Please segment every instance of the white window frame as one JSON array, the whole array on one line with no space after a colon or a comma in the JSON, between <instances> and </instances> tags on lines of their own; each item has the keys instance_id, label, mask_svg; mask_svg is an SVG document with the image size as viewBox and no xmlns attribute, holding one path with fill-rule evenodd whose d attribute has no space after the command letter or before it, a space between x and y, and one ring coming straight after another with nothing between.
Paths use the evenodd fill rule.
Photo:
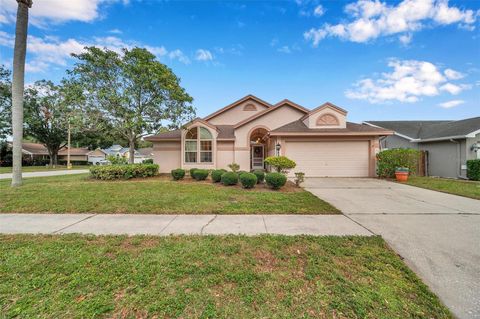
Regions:
<instances>
[{"instance_id":1,"label":"white window frame","mask_svg":"<svg viewBox=\"0 0 480 319\"><path fill-rule=\"evenodd\" d=\"M185 135L184 147L183 148L184 164L213 164L213 151L214 143L213 134L206 128L201 126L198 126L188 129ZM187 157L186 154L195 152L186 150L188 141L189 142L196 142L196 151L195 149L196 157L196 162L190 162L186 161ZM194 129L198 130L197 131L197 139L187 139L186 137L189 131ZM211 151L202 151L201 146L201 141L211 143ZM203 162L201 157L202 153L211 153L211 161ZM201 139L201 130L202 128L208 131L211 138L207 139Z\"/></svg>"}]
</instances>

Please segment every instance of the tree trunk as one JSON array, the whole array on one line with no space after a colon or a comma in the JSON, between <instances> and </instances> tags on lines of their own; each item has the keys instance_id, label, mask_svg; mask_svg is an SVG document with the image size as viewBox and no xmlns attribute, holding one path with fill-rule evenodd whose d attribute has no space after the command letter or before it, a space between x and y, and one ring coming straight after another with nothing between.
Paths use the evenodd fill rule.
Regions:
<instances>
[{"instance_id":1,"label":"tree trunk","mask_svg":"<svg viewBox=\"0 0 480 319\"><path fill-rule=\"evenodd\" d=\"M134 164L135 148L135 140L134 138L129 140L129 162L130 164Z\"/></svg>"},{"instance_id":2,"label":"tree trunk","mask_svg":"<svg viewBox=\"0 0 480 319\"><path fill-rule=\"evenodd\" d=\"M11 187L22 186L22 151L23 129L23 102L24 86L25 64L28 23L28 10L32 3L31 0L17 0L18 4L16 23L15 43L14 48L13 69L12 92L12 138L13 136L12 157L13 164L12 173L12 180Z\"/></svg>"}]
</instances>

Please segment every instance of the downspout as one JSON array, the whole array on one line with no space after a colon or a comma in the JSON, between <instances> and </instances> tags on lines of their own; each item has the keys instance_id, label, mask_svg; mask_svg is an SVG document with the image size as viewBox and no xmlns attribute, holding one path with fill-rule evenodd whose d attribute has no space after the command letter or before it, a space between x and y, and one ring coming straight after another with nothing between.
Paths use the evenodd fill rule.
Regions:
<instances>
[{"instance_id":1,"label":"downspout","mask_svg":"<svg viewBox=\"0 0 480 319\"><path fill-rule=\"evenodd\" d=\"M466 179L465 177L461 176L461 147L459 142L454 140L455 139L450 139L449 141L457 145L457 168L458 166L457 178L462 179Z\"/></svg>"}]
</instances>

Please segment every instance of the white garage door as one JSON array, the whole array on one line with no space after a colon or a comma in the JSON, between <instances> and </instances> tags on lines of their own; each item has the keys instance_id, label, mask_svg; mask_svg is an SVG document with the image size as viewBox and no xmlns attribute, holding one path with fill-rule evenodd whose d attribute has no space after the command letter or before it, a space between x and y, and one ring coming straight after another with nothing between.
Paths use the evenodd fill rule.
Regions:
<instances>
[{"instance_id":1,"label":"white garage door","mask_svg":"<svg viewBox=\"0 0 480 319\"><path fill-rule=\"evenodd\" d=\"M298 166L290 173L297 172L304 172L307 177L365 177L369 175L369 141L340 141L338 142L286 142L286 146L285 153L287 157L295 161Z\"/></svg>"}]
</instances>

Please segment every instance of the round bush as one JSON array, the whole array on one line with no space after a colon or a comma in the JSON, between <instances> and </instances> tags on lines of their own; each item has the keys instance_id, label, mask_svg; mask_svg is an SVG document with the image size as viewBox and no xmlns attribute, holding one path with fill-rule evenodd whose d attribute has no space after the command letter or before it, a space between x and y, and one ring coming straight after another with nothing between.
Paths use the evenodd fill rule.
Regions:
<instances>
[{"instance_id":1,"label":"round bush","mask_svg":"<svg viewBox=\"0 0 480 319\"><path fill-rule=\"evenodd\" d=\"M253 188L257 183L257 178L255 174L251 173L244 173L240 175L240 180L243 187L249 189L249 188Z\"/></svg>"},{"instance_id":2,"label":"round bush","mask_svg":"<svg viewBox=\"0 0 480 319\"><path fill-rule=\"evenodd\" d=\"M256 170L252 172L254 173L253 174L257 177L257 183L262 183L264 181L265 177L265 172L261 170Z\"/></svg>"},{"instance_id":3,"label":"round bush","mask_svg":"<svg viewBox=\"0 0 480 319\"><path fill-rule=\"evenodd\" d=\"M237 173L231 172L225 172L221 177L221 181L223 185L227 186L232 185L236 185L238 182L238 177Z\"/></svg>"},{"instance_id":4,"label":"round bush","mask_svg":"<svg viewBox=\"0 0 480 319\"><path fill-rule=\"evenodd\" d=\"M221 177L224 173L228 172L227 171L223 169L218 169L220 170L213 170L211 174L212 181L215 183L217 183L221 181Z\"/></svg>"},{"instance_id":5,"label":"round bush","mask_svg":"<svg viewBox=\"0 0 480 319\"><path fill-rule=\"evenodd\" d=\"M195 169L193 173L193 177L198 181L204 180L208 177L209 173L209 171L208 170L200 169Z\"/></svg>"},{"instance_id":6,"label":"round bush","mask_svg":"<svg viewBox=\"0 0 480 319\"><path fill-rule=\"evenodd\" d=\"M238 171L237 173L239 177L241 175L248 172L241 170L243 171Z\"/></svg>"},{"instance_id":7,"label":"round bush","mask_svg":"<svg viewBox=\"0 0 480 319\"><path fill-rule=\"evenodd\" d=\"M267 185L274 189L278 189L285 185L287 180L286 176L280 173L275 172L273 173L267 173L265 178Z\"/></svg>"},{"instance_id":8,"label":"round bush","mask_svg":"<svg viewBox=\"0 0 480 319\"><path fill-rule=\"evenodd\" d=\"M193 178L194 178L194 174L195 170L199 169L197 168L191 168L189 171L190 177Z\"/></svg>"},{"instance_id":9,"label":"round bush","mask_svg":"<svg viewBox=\"0 0 480 319\"><path fill-rule=\"evenodd\" d=\"M180 169L175 169L171 171L172 178L175 180L180 180L184 178L185 174L185 171L186 170L178 168Z\"/></svg>"}]
</instances>

